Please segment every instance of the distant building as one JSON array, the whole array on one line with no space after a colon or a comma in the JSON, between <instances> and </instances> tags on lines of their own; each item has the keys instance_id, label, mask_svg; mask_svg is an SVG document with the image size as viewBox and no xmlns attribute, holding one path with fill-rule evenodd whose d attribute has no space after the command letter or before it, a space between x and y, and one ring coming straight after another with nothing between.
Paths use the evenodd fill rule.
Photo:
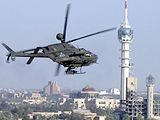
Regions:
<instances>
[{"instance_id":1,"label":"distant building","mask_svg":"<svg viewBox=\"0 0 160 120\"><path fill-rule=\"evenodd\" d=\"M52 82L50 80L47 85L43 88L44 93L48 95L51 95L51 88Z\"/></svg>"},{"instance_id":2,"label":"distant building","mask_svg":"<svg viewBox=\"0 0 160 120\"><path fill-rule=\"evenodd\" d=\"M153 98L153 94L154 90L153 91L154 87L154 83L155 85L154 80L154 79L152 75L149 75L146 79L147 93L147 119L149 119L153 118L154 114L153 116L153 103L154 105L153 100L154 102Z\"/></svg>"},{"instance_id":3,"label":"distant building","mask_svg":"<svg viewBox=\"0 0 160 120\"><path fill-rule=\"evenodd\" d=\"M94 118L98 115L96 113L92 113L90 110L78 109L73 109L72 114L73 115L78 115L79 116L80 115L82 119L83 120L94 120Z\"/></svg>"},{"instance_id":4,"label":"distant building","mask_svg":"<svg viewBox=\"0 0 160 120\"><path fill-rule=\"evenodd\" d=\"M56 83L58 82L53 82L53 84L50 80L47 85L43 88L44 93L50 96L51 95L56 94L60 94L61 92L60 86Z\"/></svg>"},{"instance_id":5,"label":"distant building","mask_svg":"<svg viewBox=\"0 0 160 120\"><path fill-rule=\"evenodd\" d=\"M128 77L126 82L127 84L126 83L127 91L126 95L125 108L127 110L125 110L132 119L137 118L138 115L142 115L143 113L144 106L143 102L143 98L142 97L138 97L137 94L137 78L133 77Z\"/></svg>"},{"instance_id":6,"label":"distant building","mask_svg":"<svg viewBox=\"0 0 160 120\"><path fill-rule=\"evenodd\" d=\"M31 104L40 104L44 102L46 102L46 98L42 97L38 92L33 92L31 96L32 97L27 97L27 98L23 100L23 102Z\"/></svg>"},{"instance_id":7,"label":"distant building","mask_svg":"<svg viewBox=\"0 0 160 120\"><path fill-rule=\"evenodd\" d=\"M21 92L16 92L14 95L15 100L16 99L19 98L23 98L24 96L25 95Z\"/></svg>"},{"instance_id":8,"label":"distant building","mask_svg":"<svg viewBox=\"0 0 160 120\"><path fill-rule=\"evenodd\" d=\"M61 92L60 87L57 83L58 82L53 82L51 86L51 94L59 94Z\"/></svg>"},{"instance_id":9,"label":"distant building","mask_svg":"<svg viewBox=\"0 0 160 120\"><path fill-rule=\"evenodd\" d=\"M86 109L86 107L85 98L75 98L74 100L73 98L74 104L74 108L77 109Z\"/></svg>"},{"instance_id":10,"label":"distant building","mask_svg":"<svg viewBox=\"0 0 160 120\"><path fill-rule=\"evenodd\" d=\"M111 94L116 95L120 95L120 90L116 88L111 88L109 92Z\"/></svg>"},{"instance_id":11,"label":"distant building","mask_svg":"<svg viewBox=\"0 0 160 120\"><path fill-rule=\"evenodd\" d=\"M154 93L154 92L153 88L154 90L155 81L154 77L151 75L149 75L146 79L147 94L147 98L145 99L144 100L144 114L145 118L157 120L160 120L160 97L159 93Z\"/></svg>"},{"instance_id":12,"label":"distant building","mask_svg":"<svg viewBox=\"0 0 160 120\"><path fill-rule=\"evenodd\" d=\"M80 93L80 97L83 98L91 99L96 98L98 97L99 93L98 91L97 91L93 88L88 85L84 87Z\"/></svg>"},{"instance_id":13,"label":"distant building","mask_svg":"<svg viewBox=\"0 0 160 120\"><path fill-rule=\"evenodd\" d=\"M156 97L155 95L154 99L153 110L154 117L157 116L159 116L160 119L160 97Z\"/></svg>"},{"instance_id":14,"label":"distant building","mask_svg":"<svg viewBox=\"0 0 160 120\"><path fill-rule=\"evenodd\" d=\"M106 91L99 91L99 95L103 95L101 96L105 95L110 94Z\"/></svg>"},{"instance_id":15,"label":"distant building","mask_svg":"<svg viewBox=\"0 0 160 120\"><path fill-rule=\"evenodd\" d=\"M154 96L153 107L153 117L152 118L156 120L160 120L160 96ZM147 116L147 103L148 103L147 99L144 99L144 114L146 118Z\"/></svg>"},{"instance_id":16,"label":"distant building","mask_svg":"<svg viewBox=\"0 0 160 120\"><path fill-rule=\"evenodd\" d=\"M72 98L83 98L90 99L97 98L99 96L99 92L97 91L93 88L88 85L86 86L79 92L70 93L69 97Z\"/></svg>"},{"instance_id":17,"label":"distant building","mask_svg":"<svg viewBox=\"0 0 160 120\"><path fill-rule=\"evenodd\" d=\"M28 114L30 120L31 119L32 120L35 116L40 115L46 117L58 116L62 114L62 112L60 111L56 112L33 112ZM37 119L38 119L38 118L37 117Z\"/></svg>"},{"instance_id":18,"label":"distant building","mask_svg":"<svg viewBox=\"0 0 160 120\"><path fill-rule=\"evenodd\" d=\"M111 109L114 109L119 108L120 104L120 100L118 99L104 98L95 98L95 99L88 101L88 106L87 107L95 109L97 108L104 109L109 109L107 108Z\"/></svg>"}]
</instances>

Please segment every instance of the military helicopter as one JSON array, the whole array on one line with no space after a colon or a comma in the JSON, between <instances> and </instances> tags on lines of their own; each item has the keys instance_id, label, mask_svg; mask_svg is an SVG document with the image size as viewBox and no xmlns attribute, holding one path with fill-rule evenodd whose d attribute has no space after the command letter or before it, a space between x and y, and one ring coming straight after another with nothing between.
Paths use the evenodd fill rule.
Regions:
<instances>
[{"instance_id":1,"label":"military helicopter","mask_svg":"<svg viewBox=\"0 0 160 120\"><path fill-rule=\"evenodd\" d=\"M83 74L86 72L82 72L81 69L84 66L88 66L94 63L96 63L98 58L97 55L96 55L89 51L84 49L85 48L78 48L74 46L71 44L70 43L95 35L106 32L111 31L116 29L116 27L115 27L101 31L90 34L74 39L66 41L66 34L68 18L70 10L70 3L69 5L68 3L65 17L64 28L63 33L59 33L56 35L57 41L58 39L61 43L52 44L47 46L41 47L37 47L32 49L24 50L16 52L14 51L4 43L1 44L9 51L9 54L7 54L7 62L14 61L16 57L29 57L29 59L26 64L31 64L35 57L45 58L49 58L53 61L57 63L58 63L55 74L56 76L59 74L61 66L62 65L67 68L65 72L67 74ZM76 68L80 68L79 72L78 70L77 72Z\"/></svg>"}]
</instances>

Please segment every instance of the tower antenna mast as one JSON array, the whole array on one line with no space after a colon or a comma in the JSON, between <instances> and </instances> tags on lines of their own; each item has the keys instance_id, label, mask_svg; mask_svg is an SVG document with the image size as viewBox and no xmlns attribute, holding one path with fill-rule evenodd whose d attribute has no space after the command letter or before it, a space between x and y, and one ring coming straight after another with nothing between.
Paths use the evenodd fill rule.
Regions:
<instances>
[{"instance_id":1,"label":"tower antenna mast","mask_svg":"<svg viewBox=\"0 0 160 120\"><path fill-rule=\"evenodd\" d=\"M123 25L124 23L124 26L127 26L125 27L129 26L128 19L128 0L125 0L125 10L124 21Z\"/></svg>"}]
</instances>

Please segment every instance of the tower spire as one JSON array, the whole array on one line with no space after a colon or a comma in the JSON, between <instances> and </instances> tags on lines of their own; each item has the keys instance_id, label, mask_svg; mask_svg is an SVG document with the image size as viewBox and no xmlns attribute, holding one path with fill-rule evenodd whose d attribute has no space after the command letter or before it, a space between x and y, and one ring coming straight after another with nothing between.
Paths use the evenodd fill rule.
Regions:
<instances>
[{"instance_id":1,"label":"tower spire","mask_svg":"<svg viewBox=\"0 0 160 120\"><path fill-rule=\"evenodd\" d=\"M125 27L129 26L128 19L128 0L125 0L125 8L124 21L124 26L127 26Z\"/></svg>"}]
</instances>

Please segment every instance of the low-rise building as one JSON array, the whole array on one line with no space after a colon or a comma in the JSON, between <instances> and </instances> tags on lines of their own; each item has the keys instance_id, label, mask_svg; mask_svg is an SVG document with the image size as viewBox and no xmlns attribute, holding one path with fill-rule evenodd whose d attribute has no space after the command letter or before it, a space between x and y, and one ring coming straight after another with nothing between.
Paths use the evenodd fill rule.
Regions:
<instances>
[{"instance_id":1,"label":"low-rise building","mask_svg":"<svg viewBox=\"0 0 160 120\"><path fill-rule=\"evenodd\" d=\"M120 90L116 88L112 88L109 90L110 94L116 95L120 95Z\"/></svg>"},{"instance_id":2,"label":"low-rise building","mask_svg":"<svg viewBox=\"0 0 160 120\"><path fill-rule=\"evenodd\" d=\"M82 109L86 109L86 105L85 100L84 98L77 98L73 99L74 103L74 108L76 109L80 109L78 108Z\"/></svg>"},{"instance_id":3,"label":"low-rise building","mask_svg":"<svg viewBox=\"0 0 160 120\"><path fill-rule=\"evenodd\" d=\"M88 105L89 109L90 107L95 108L105 109L109 108L110 109L114 109L119 108L120 104L120 100L118 99L104 98L97 98L95 99L94 99L88 102L89 104L88 103L89 107Z\"/></svg>"},{"instance_id":4,"label":"low-rise building","mask_svg":"<svg viewBox=\"0 0 160 120\"><path fill-rule=\"evenodd\" d=\"M86 86L79 92L72 93L70 94L70 98L79 98L92 99L97 98L99 96L99 92L97 91L93 88L88 85Z\"/></svg>"},{"instance_id":5,"label":"low-rise building","mask_svg":"<svg viewBox=\"0 0 160 120\"><path fill-rule=\"evenodd\" d=\"M62 114L62 112L60 111L56 112L33 112L29 114L28 115L31 120L35 117L34 116L40 115L43 116L47 117L58 116Z\"/></svg>"},{"instance_id":6,"label":"low-rise building","mask_svg":"<svg viewBox=\"0 0 160 120\"><path fill-rule=\"evenodd\" d=\"M40 104L44 102L46 102L46 98L45 97L41 97L41 95L37 92L33 92L31 96L32 97L27 97L27 98L23 100L23 102L31 104Z\"/></svg>"},{"instance_id":7,"label":"low-rise building","mask_svg":"<svg viewBox=\"0 0 160 120\"><path fill-rule=\"evenodd\" d=\"M84 87L80 93L80 97L83 98L91 99L96 98L98 97L99 93L98 91L97 91L93 88L88 85Z\"/></svg>"},{"instance_id":8,"label":"low-rise building","mask_svg":"<svg viewBox=\"0 0 160 120\"><path fill-rule=\"evenodd\" d=\"M98 115L96 113L92 113L90 110L80 109L75 109L72 111L72 115L76 114L82 116L80 117L84 120L94 120L94 118Z\"/></svg>"}]
</instances>

